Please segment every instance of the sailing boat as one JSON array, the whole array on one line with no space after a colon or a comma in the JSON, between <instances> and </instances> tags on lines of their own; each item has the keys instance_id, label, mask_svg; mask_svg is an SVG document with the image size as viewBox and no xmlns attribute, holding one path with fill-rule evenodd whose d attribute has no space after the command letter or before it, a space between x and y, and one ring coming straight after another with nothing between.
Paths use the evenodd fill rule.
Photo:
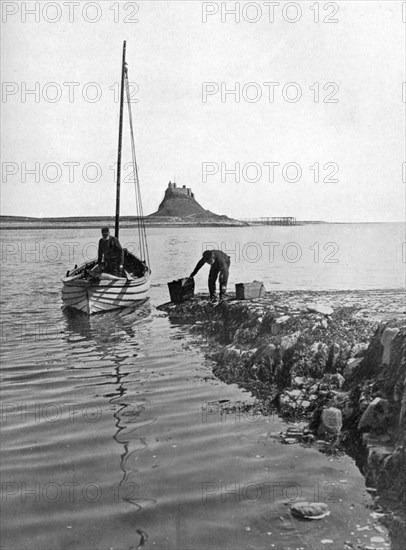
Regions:
<instances>
[{"instance_id":1,"label":"sailing boat","mask_svg":"<svg viewBox=\"0 0 406 550\"><path fill-rule=\"evenodd\" d=\"M118 276L101 272L98 266L98 260L95 259L69 271L63 279L62 298L65 307L73 308L89 315L96 313L130 306L146 300L149 296L150 283L149 278L150 272L148 250L141 198L137 164L136 160L127 64L125 59L126 55L126 40L123 45L121 80L117 170L116 193L115 238L119 238L121 161L123 120L124 92L127 100L130 127L135 191L137 208L137 220L140 251L139 258L124 248L123 272Z\"/></svg>"}]
</instances>

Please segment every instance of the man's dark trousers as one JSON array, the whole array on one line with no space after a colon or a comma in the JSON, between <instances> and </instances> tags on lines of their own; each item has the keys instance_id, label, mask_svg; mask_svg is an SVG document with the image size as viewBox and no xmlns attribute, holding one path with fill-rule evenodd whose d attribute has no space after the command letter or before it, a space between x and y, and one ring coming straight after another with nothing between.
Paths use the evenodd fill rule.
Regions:
<instances>
[{"instance_id":1,"label":"man's dark trousers","mask_svg":"<svg viewBox=\"0 0 406 550\"><path fill-rule=\"evenodd\" d=\"M210 270L209 275L208 283L210 296L215 296L216 288L216 281L219 274L220 293L220 297L224 296L226 292L228 279L229 275L230 259L228 256L226 262L222 262L221 268L217 261L213 264Z\"/></svg>"}]
</instances>

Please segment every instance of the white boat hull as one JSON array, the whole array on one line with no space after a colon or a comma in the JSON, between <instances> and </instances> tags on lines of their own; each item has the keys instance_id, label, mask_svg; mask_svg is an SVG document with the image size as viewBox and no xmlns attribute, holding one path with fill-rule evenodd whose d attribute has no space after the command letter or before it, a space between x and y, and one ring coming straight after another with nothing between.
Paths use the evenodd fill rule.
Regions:
<instances>
[{"instance_id":1,"label":"white boat hull","mask_svg":"<svg viewBox=\"0 0 406 550\"><path fill-rule=\"evenodd\" d=\"M117 277L103 273L99 281L91 281L74 277L67 277L63 278L62 299L65 307L73 308L89 315L96 313L132 306L137 303L144 301L149 297L149 290L150 286L149 275L140 278L128 279L124 277Z\"/></svg>"}]
</instances>

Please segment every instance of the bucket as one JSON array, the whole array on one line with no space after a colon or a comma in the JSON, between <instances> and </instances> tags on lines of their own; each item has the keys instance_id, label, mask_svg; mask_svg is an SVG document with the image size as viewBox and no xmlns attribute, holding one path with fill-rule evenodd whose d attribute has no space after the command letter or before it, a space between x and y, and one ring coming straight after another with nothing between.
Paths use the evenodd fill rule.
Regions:
<instances>
[{"instance_id":1,"label":"bucket","mask_svg":"<svg viewBox=\"0 0 406 550\"><path fill-rule=\"evenodd\" d=\"M256 299L260 298L265 292L265 288L262 282L258 281L254 281L250 283L239 283L235 285L236 291L236 300Z\"/></svg>"},{"instance_id":2,"label":"bucket","mask_svg":"<svg viewBox=\"0 0 406 550\"><path fill-rule=\"evenodd\" d=\"M176 303L180 303L186 300L191 299L194 295L195 283L193 278L182 278L168 283L167 282L170 295L171 302Z\"/></svg>"}]
</instances>

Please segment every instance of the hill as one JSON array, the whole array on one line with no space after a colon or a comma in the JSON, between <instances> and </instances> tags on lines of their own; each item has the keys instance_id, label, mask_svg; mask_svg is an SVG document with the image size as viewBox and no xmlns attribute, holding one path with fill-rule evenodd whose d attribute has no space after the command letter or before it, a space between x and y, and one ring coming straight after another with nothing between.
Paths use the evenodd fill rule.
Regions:
<instances>
[{"instance_id":1,"label":"hill","mask_svg":"<svg viewBox=\"0 0 406 550\"><path fill-rule=\"evenodd\" d=\"M176 183L169 182L163 199L159 206L157 211L147 217L147 219L152 219L166 221L195 223L198 224L204 224L208 223L213 224L236 225L248 225L245 223L228 217L224 215L219 215L203 208L196 200L192 191L184 185L178 188Z\"/></svg>"}]
</instances>

